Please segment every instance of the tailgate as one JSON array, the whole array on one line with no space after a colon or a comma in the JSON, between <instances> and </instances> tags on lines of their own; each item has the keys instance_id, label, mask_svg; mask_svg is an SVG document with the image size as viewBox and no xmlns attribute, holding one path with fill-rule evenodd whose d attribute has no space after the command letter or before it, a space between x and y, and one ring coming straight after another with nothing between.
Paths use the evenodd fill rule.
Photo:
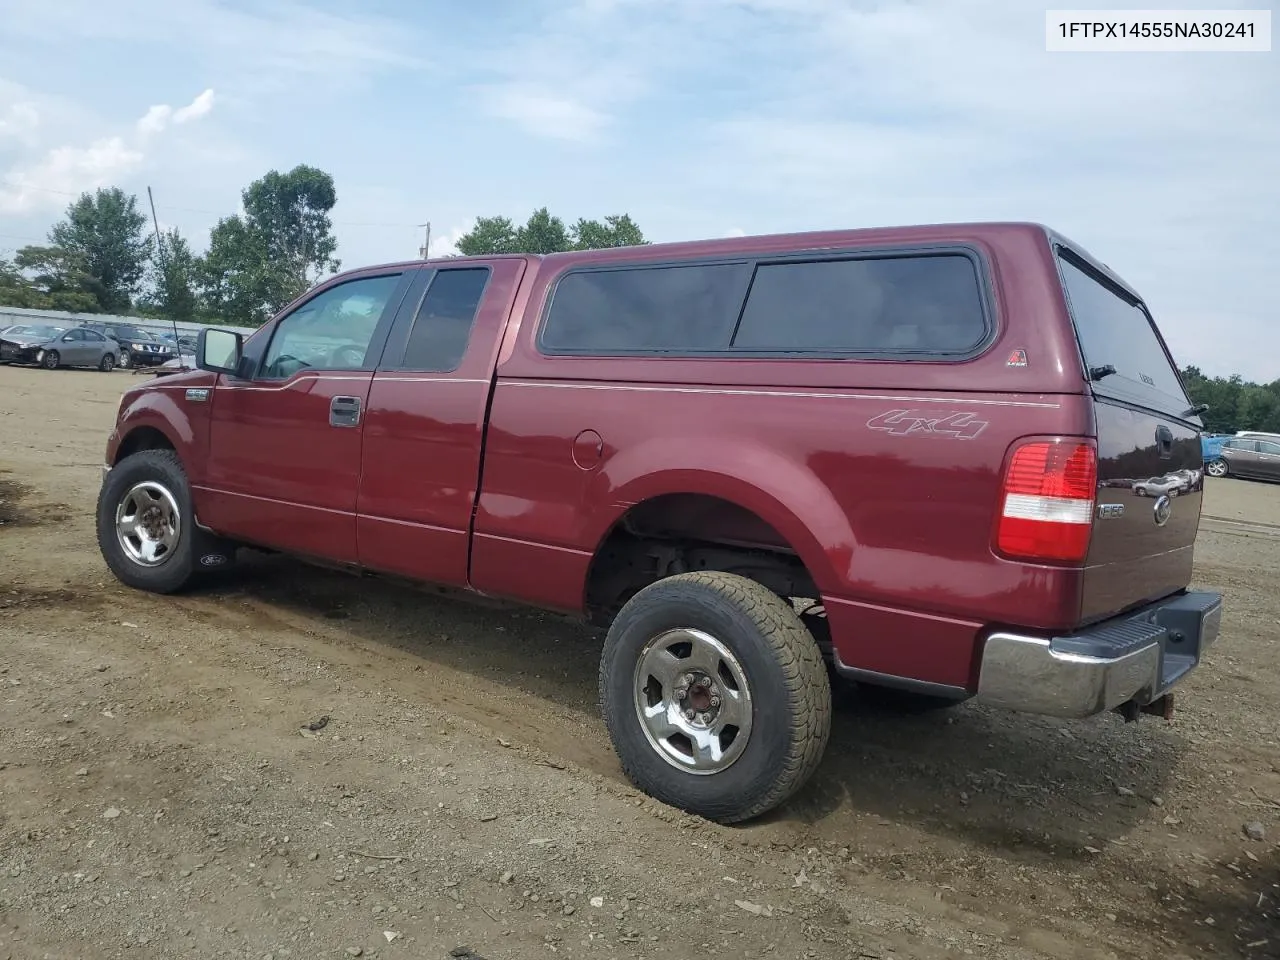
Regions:
<instances>
[{"instance_id":1,"label":"tailgate","mask_svg":"<svg viewBox=\"0 0 1280 960\"><path fill-rule=\"evenodd\" d=\"M1192 548L1197 532L1201 508L1203 476L1199 431L1178 420L1122 406L1100 397L1095 402L1098 442L1098 500L1084 579L1082 619L1089 622L1186 588L1192 576Z\"/></svg>"},{"instance_id":2,"label":"tailgate","mask_svg":"<svg viewBox=\"0 0 1280 960\"><path fill-rule=\"evenodd\" d=\"M1187 588L1192 576L1192 555L1201 509L1203 466L1199 425L1175 367L1144 305L1127 287L1083 256L1059 249L1059 261L1067 299L1093 396L1098 449L1098 497L1083 583L1081 622L1093 622Z\"/></svg>"}]
</instances>

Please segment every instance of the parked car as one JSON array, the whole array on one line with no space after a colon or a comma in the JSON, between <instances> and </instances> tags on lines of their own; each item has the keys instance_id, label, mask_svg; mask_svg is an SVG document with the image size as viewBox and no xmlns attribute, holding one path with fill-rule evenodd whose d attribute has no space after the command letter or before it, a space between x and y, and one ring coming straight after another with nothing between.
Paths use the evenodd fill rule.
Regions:
<instances>
[{"instance_id":1,"label":"parked car","mask_svg":"<svg viewBox=\"0 0 1280 960\"><path fill-rule=\"evenodd\" d=\"M109 373L117 364L118 346L102 334L78 327L69 329L53 326L32 325L23 328L26 332L14 333L11 326L0 338L0 358L9 363L26 364L37 364L48 369L82 366L93 367Z\"/></svg>"},{"instance_id":2,"label":"parked car","mask_svg":"<svg viewBox=\"0 0 1280 960\"><path fill-rule=\"evenodd\" d=\"M1224 441L1217 459L1206 464L1206 472L1215 477L1235 476L1245 478L1280 481L1280 441L1238 436Z\"/></svg>"},{"instance_id":3,"label":"parked car","mask_svg":"<svg viewBox=\"0 0 1280 960\"><path fill-rule=\"evenodd\" d=\"M119 323L105 323L93 322L85 325L85 329L94 330L114 340L118 345L119 366L126 369L137 366L156 366L174 357L175 349L147 331L134 325Z\"/></svg>"},{"instance_id":4,"label":"parked car","mask_svg":"<svg viewBox=\"0 0 1280 960\"><path fill-rule=\"evenodd\" d=\"M198 368L194 353L183 352L156 367L150 368L150 372L157 377L161 377L189 371Z\"/></svg>"},{"instance_id":5,"label":"parked car","mask_svg":"<svg viewBox=\"0 0 1280 960\"><path fill-rule=\"evenodd\" d=\"M1229 435L1217 434L1203 434L1201 439L1202 449L1202 460L1206 464L1218 458L1222 445L1229 437Z\"/></svg>"},{"instance_id":6,"label":"parked car","mask_svg":"<svg viewBox=\"0 0 1280 960\"><path fill-rule=\"evenodd\" d=\"M1174 474L1169 474L1133 482L1131 488L1137 496L1158 497L1163 495L1178 496L1188 484L1185 476Z\"/></svg>"},{"instance_id":7,"label":"parked car","mask_svg":"<svg viewBox=\"0 0 1280 960\"><path fill-rule=\"evenodd\" d=\"M64 332L65 328L53 325L41 324L16 324L0 329L0 363L23 362L19 355L26 355L29 348L51 339Z\"/></svg>"},{"instance_id":8,"label":"parked car","mask_svg":"<svg viewBox=\"0 0 1280 960\"><path fill-rule=\"evenodd\" d=\"M248 545L582 615L608 628L597 676L606 729L629 777L660 800L726 823L748 819L783 803L817 767L831 731L829 672L921 706L977 700L1003 708L1075 719L1115 710L1128 720L1172 710L1172 692L1220 632L1221 594L1189 590L1202 491L1135 504L1134 481L1201 466L1200 421L1140 296L1073 242L1037 224L978 224L772 236L558 254L417 261L349 271L320 285L247 338L225 329L200 333L197 369L129 389L108 440L96 520L107 565L124 584L160 593L180 590Z\"/></svg>"}]
</instances>

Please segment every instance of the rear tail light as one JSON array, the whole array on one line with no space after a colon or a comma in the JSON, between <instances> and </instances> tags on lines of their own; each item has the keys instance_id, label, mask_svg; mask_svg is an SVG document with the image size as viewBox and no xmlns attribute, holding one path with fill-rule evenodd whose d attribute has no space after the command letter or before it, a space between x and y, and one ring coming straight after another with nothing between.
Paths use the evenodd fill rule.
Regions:
<instances>
[{"instance_id":1,"label":"rear tail light","mask_svg":"<svg viewBox=\"0 0 1280 960\"><path fill-rule=\"evenodd\" d=\"M1071 441L1030 441L1016 448L1004 475L1001 509L997 530L997 547L1005 555L1021 559L1052 561L1083 561L1088 551L1096 496L1097 460L1095 447L1089 442Z\"/></svg>"}]
</instances>

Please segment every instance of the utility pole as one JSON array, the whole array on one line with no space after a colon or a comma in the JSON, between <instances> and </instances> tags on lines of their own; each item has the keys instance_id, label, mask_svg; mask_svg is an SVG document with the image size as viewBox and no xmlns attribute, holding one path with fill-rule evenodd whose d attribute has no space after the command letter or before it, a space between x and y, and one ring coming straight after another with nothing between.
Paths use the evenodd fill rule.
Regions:
<instances>
[{"instance_id":1,"label":"utility pole","mask_svg":"<svg viewBox=\"0 0 1280 960\"><path fill-rule=\"evenodd\" d=\"M420 249L420 257L425 260L429 258L429 248L431 232L431 226L430 222L425 222L427 223L416 225L421 228L425 228L424 244Z\"/></svg>"}]
</instances>

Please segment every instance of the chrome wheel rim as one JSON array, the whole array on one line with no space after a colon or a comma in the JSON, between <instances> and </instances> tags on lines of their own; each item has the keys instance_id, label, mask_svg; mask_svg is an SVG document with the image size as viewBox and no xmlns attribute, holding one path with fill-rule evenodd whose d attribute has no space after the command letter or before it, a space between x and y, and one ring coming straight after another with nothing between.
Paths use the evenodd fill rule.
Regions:
<instances>
[{"instance_id":1,"label":"chrome wheel rim","mask_svg":"<svg viewBox=\"0 0 1280 960\"><path fill-rule=\"evenodd\" d=\"M1213 461L1207 467L1207 471L1210 476L1219 477L1225 475L1226 471L1225 464L1220 461Z\"/></svg>"},{"instance_id":2,"label":"chrome wheel rim","mask_svg":"<svg viewBox=\"0 0 1280 960\"><path fill-rule=\"evenodd\" d=\"M753 715L751 694L744 668L729 648L707 632L691 628L681 628L662 633L647 642L638 655L633 683L636 714L651 748L670 765L693 775L711 775L728 769L743 753L750 739Z\"/></svg>"},{"instance_id":3,"label":"chrome wheel rim","mask_svg":"<svg viewBox=\"0 0 1280 960\"><path fill-rule=\"evenodd\" d=\"M126 556L132 561L142 566L153 567L165 563L173 553L181 533L181 515L173 494L163 485L154 481L144 481L135 485L122 497L116 510L115 523L118 543Z\"/></svg>"}]
</instances>

